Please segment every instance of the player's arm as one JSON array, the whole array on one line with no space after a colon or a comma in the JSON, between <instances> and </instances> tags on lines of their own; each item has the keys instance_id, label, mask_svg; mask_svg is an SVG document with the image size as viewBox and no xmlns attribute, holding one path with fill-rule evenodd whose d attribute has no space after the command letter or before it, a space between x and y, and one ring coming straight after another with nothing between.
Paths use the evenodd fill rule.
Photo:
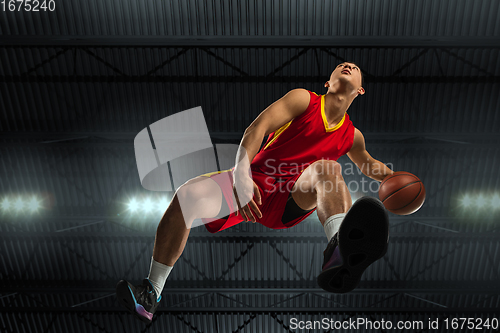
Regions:
<instances>
[{"instance_id":1,"label":"player's arm","mask_svg":"<svg viewBox=\"0 0 500 333\"><path fill-rule=\"evenodd\" d=\"M294 89L272 104L259 114L259 115L246 129L243 136L238 153L243 153L240 148L243 147L248 156L249 164L253 160L259 149L265 136L275 131L290 121L304 112L307 108L309 104L310 98L309 92L304 89Z\"/></svg>"},{"instance_id":2,"label":"player's arm","mask_svg":"<svg viewBox=\"0 0 500 333\"><path fill-rule=\"evenodd\" d=\"M237 153L234 172L235 184L234 188L238 187L237 180L242 190L235 191L238 206L238 210L237 214L240 213L249 220L255 222L254 211L259 218L263 216L252 198L254 194L257 202L261 205L260 191L250 178L248 174L250 164L256 155L260 147L265 136L275 131L305 111L309 105L310 97L309 92L304 89L294 89L272 104L259 114L259 116L246 128ZM239 205L242 201L242 206ZM248 201L248 204L243 204Z\"/></svg>"},{"instance_id":3,"label":"player's arm","mask_svg":"<svg viewBox=\"0 0 500 333\"><path fill-rule=\"evenodd\" d=\"M366 149L364 136L356 127L355 132L353 145L351 149L347 154L351 161L355 163L358 168L362 171L362 173L371 178L378 181L382 181L386 176L393 174L393 171L389 168L383 163L377 160L370 155Z\"/></svg>"}]
</instances>

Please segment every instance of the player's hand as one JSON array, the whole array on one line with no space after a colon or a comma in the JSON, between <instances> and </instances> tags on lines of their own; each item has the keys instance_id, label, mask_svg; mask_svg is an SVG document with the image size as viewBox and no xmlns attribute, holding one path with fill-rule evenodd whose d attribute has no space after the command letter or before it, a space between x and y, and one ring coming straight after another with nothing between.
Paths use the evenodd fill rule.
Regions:
<instances>
[{"instance_id":1,"label":"player's hand","mask_svg":"<svg viewBox=\"0 0 500 333\"><path fill-rule=\"evenodd\" d=\"M240 214L247 221L257 222L255 217L262 218L262 214L256 203L262 205L261 195L258 187L249 175L245 172L237 172L236 169L233 175L234 180L233 183L233 191L238 208L236 212L236 215Z\"/></svg>"}]
</instances>

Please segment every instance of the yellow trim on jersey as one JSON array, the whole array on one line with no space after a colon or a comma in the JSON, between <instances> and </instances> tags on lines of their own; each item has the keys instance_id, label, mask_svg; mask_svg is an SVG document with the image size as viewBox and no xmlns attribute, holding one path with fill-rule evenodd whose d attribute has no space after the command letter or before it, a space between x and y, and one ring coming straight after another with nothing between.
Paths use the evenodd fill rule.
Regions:
<instances>
[{"instance_id":1,"label":"yellow trim on jersey","mask_svg":"<svg viewBox=\"0 0 500 333\"><path fill-rule=\"evenodd\" d=\"M311 91L312 93L319 97L320 96L316 93Z\"/></svg>"},{"instance_id":2,"label":"yellow trim on jersey","mask_svg":"<svg viewBox=\"0 0 500 333\"><path fill-rule=\"evenodd\" d=\"M287 123L274 132L273 138L271 140L263 149L264 150L271 144L289 127L293 120L293 119Z\"/></svg>"},{"instance_id":3,"label":"yellow trim on jersey","mask_svg":"<svg viewBox=\"0 0 500 333\"><path fill-rule=\"evenodd\" d=\"M233 169L228 169L226 170L218 171L206 173L199 176L203 176L210 177L215 174L218 174L232 170Z\"/></svg>"},{"instance_id":4,"label":"yellow trim on jersey","mask_svg":"<svg viewBox=\"0 0 500 333\"><path fill-rule=\"evenodd\" d=\"M328 127L328 123L326 117L324 108L325 100L325 95L322 95L321 98L321 113L325 128L326 132L331 132L336 130L342 126L344 122L345 118L345 112L342 118L338 123L338 124L333 127Z\"/></svg>"}]
</instances>

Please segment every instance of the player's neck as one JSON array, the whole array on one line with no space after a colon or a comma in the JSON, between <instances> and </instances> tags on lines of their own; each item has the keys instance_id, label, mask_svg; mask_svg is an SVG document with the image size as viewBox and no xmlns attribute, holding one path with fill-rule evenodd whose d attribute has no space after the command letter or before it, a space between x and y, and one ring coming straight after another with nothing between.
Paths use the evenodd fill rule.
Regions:
<instances>
[{"instance_id":1,"label":"player's neck","mask_svg":"<svg viewBox=\"0 0 500 333\"><path fill-rule=\"evenodd\" d=\"M338 92L329 92L325 96L325 102L324 109L326 118L330 127L335 126L342 118L349 107L353 100L346 95Z\"/></svg>"}]
</instances>

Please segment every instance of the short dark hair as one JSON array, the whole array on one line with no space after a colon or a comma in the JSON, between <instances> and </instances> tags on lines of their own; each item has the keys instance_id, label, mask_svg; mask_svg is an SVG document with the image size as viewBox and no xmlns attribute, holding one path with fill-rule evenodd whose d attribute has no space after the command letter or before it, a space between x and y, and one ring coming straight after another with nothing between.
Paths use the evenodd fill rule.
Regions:
<instances>
[{"instance_id":1,"label":"short dark hair","mask_svg":"<svg viewBox=\"0 0 500 333\"><path fill-rule=\"evenodd\" d=\"M364 76L360 66L353 61L344 61L341 63L351 63L355 65L359 68L361 75L361 86L364 86Z\"/></svg>"}]
</instances>

